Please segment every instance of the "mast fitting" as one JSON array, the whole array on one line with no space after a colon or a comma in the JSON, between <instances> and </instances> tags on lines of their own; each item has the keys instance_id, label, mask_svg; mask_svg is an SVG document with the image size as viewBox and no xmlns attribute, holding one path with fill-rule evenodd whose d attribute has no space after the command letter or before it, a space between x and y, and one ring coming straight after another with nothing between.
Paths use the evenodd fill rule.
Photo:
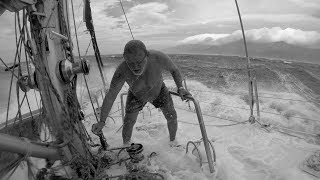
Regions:
<instances>
[{"instance_id":1,"label":"mast fitting","mask_svg":"<svg viewBox=\"0 0 320 180\"><path fill-rule=\"evenodd\" d=\"M86 75L89 74L90 66L89 62L86 59L82 58L80 59L82 60L73 63L69 61L71 60L65 59L60 61L57 65L56 73L58 77L62 82L66 83L70 83L73 78L76 74L83 73Z\"/></svg>"},{"instance_id":2,"label":"mast fitting","mask_svg":"<svg viewBox=\"0 0 320 180\"><path fill-rule=\"evenodd\" d=\"M36 73L34 72L29 75L21 76L17 82L17 83L19 87L23 92L27 92L31 89L39 90L37 80Z\"/></svg>"}]
</instances>

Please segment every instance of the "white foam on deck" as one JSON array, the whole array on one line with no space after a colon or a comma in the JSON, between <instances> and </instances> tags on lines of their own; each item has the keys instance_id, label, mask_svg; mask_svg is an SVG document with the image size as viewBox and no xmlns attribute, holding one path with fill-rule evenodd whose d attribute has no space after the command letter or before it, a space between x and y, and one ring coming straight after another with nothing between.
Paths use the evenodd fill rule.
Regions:
<instances>
[{"instance_id":1,"label":"white foam on deck","mask_svg":"<svg viewBox=\"0 0 320 180\"><path fill-rule=\"evenodd\" d=\"M307 143L305 140L281 134L275 131L267 132L255 125L248 124L219 128L211 126L217 124L227 124L231 122L208 116L204 116L204 119L209 139L214 141L214 145L217 157L217 163L216 167L217 173L215 179L226 180L272 180L276 179L287 180L312 180L314 177L300 170L299 165L308 155L319 148L319 146ZM192 155L185 155L184 149L170 148L168 144L169 138L166 121L161 112L156 109L151 110L151 117L149 111L146 107L139 116L133 132L132 142L141 143L144 145L144 154L148 155L152 152L157 152L158 156L150 168L165 175L167 179L214 179L208 172L208 168L205 164L203 168L199 168L199 163L196 157ZM261 110L268 112L284 114L289 111L294 111L292 116L277 115L265 113L261 113L261 120L264 122L269 122L312 133L316 133L317 122L302 120L291 116L313 119L319 118L319 109L310 103L295 101L288 102L284 100L267 98L261 100L260 104ZM200 102L203 114L208 114L226 119L239 120L237 121L247 120L249 116L249 111L244 109L230 108L220 105L237 106L235 107L249 108L243 95L233 94L223 92L219 93L196 81L188 81L189 89ZM106 126L103 130L105 136L111 146L122 146L121 130L116 132L122 124L120 111L112 115L115 120L115 124L110 118L107 122ZM177 136L179 142L184 146L190 140L199 140L201 135L199 126L185 123L179 122ZM191 123L197 123L196 114L182 109L188 109L188 105L177 98L173 98L177 108L178 120ZM84 98L83 101L89 105L84 106L87 117L84 122L85 126L95 142L99 143L99 138L91 133L91 127L96 121L92 113L92 109L89 104L88 99ZM125 168L116 165L108 170L108 173L113 175L125 173ZM297 94L289 93L275 93L275 97L304 99ZM112 112L119 110L119 96L111 111ZM166 81L167 87L174 87L173 81ZM139 131L135 128L143 126L144 130ZM99 97L100 104L103 98ZM204 157L203 146L201 150ZM122 93L127 89L123 88ZM272 94L274 92L264 92ZM149 109L153 109L152 104ZM17 175L22 174L17 171Z\"/></svg>"}]
</instances>

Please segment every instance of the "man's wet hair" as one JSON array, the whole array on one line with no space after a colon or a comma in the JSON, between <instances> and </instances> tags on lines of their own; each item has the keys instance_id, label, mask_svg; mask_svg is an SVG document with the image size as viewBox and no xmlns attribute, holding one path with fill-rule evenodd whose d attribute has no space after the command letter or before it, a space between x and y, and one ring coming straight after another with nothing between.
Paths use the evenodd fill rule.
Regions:
<instances>
[{"instance_id":1,"label":"man's wet hair","mask_svg":"<svg viewBox=\"0 0 320 180\"><path fill-rule=\"evenodd\" d=\"M124 51L124 55L127 54L136 54L138 50L142 50L145 51L145 54L148 55L148 52L145 45L142 41L138 40L130 40L125 46Z\"/></svg>"}]
</instances>

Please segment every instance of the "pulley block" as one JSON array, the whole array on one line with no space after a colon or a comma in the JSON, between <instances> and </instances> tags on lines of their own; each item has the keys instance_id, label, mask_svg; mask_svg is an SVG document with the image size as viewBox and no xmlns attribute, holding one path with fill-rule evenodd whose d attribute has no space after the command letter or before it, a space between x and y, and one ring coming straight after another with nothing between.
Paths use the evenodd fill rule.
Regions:
<instances>
[{"instance_id":1,"label":"pulley block","mask_svg":"<svg viewBox=\"0 0 320 180\"><path fill-rule=\"evenodd\" d=\"M19 87L23 92L27 92L31 89L32 89L38 90L38 84L36 78L36 73L34 72L29 75L22 76L18 79L17 83Z\"/></svg>"}]
</instances>

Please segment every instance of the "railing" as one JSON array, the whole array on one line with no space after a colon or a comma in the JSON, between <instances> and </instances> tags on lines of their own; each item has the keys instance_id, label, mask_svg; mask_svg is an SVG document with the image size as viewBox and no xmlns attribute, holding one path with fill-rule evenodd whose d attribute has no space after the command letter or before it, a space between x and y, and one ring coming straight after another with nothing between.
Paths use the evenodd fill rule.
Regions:
<instances>
[{"instance_id":1,"label":"railing","mask_svg":"<svg viewBox=\"0 0 320 180\"><path fill-rule=\"evenodd\" d=\"M208 139L206 130L199 102L191 96L186 96L185 98L188 100L193 102L195 107L196 112L198 119L204 145L208 161L209 167L210 172L213 173L215 172L214 168L214 164L212 156L210 149L210 144ZM121 101L121 110L122 120L124 120L124 109L125 109L123 97L125 95L127 95L127 93L123 93L120 95ZM170 91L170 94L177 96L179 96L179 94L175 92Z\"/></svg>"},{"instance_id":2,"label":"railing","mask_svg":"<svg viewBox=\"0 0 320 180\"><path fill-rule=\"evenodd\" d=\"M192 101L194 104L196 112L198 119L201 132L203 140L206 153L208 161L210 172L212 173L216 172L214 170L214 165L211 152L210 150L210 146L205 126L203 119L203 118L200 106L198 101L191 96L186 96L185 98L188 100ZM170 94L177 96L179 96L179 94L175 92L170 91Z\"/></svg>"}]
</instances>

